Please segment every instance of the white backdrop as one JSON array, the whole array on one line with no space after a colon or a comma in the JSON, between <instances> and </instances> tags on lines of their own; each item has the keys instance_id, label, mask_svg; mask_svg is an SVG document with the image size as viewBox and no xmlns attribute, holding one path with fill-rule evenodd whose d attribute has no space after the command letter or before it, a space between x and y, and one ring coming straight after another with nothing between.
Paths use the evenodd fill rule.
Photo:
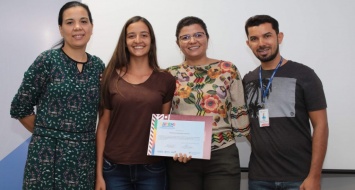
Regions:
<instances>
[{"instance_id":1,"label":"white backdrop","mask_svg":"<svg viewBox=\"0 0 355 190\"><path fill-rule=\"evenodd\" d=\"M135 15L145 16L152 24L155 30L158 42L158 53L160 64L163 68L180 63L182 58L174 38L176 24L183 17L190 15L199 16L207 23L210 36L209 57L233 61L237 65L242 75L258 66L258 62L245 44L244 23L248 17L257 14L270 14L280 21L280 29L286 34L281 49L282 54L285 58L301 62L314 68L323 82L328 102L328 110L330 133L328 153L324 167L326 169L336 169L355 170L355 154L353 150L355 129L352 125L352 116L354 112L351 107L352 97L355 92L351 79L352 74L355 68L352 58L354 51L352 46L355 42L353 19L355 18L355 2L351 0L329 0L325 2L320 0L290 0L286 1L278 0L255 0L251 1L243 0L196 0L192 1L184 0L169 2L165 0L140 0L122 1L112 0L100 1L86 0L92 11L94 19L94 34L88 48L88 52L100 56L105 62L109 60L117 41L121 28L126 20ZM1 93L0 106L1 131L0 136L0 189L21 189L23 169L27 151L28 139L30 135L16 120L10 118L9 111L11 101L21 82L24 72L34 60L39 53L49 48L60 39L57 23L57 15L60 7L69 0L58 0L54 1L34 0L28 1L0 0L0 65L0 89ZM354 175L323 175L322 189L327 190L339 189L344 190L355 190ZM247 166L250 148L246 141L238 142L243 167ZM242 189L246 189L246 183L247 175L242 173Z\"/></svg>"},{"instance_id":2,"label":"white backdrop","mask_svg":"<svg viewBox=\"0 0 355 190\"><path fill-rule=\"evenodd\" d=\"M122 1L108 0L104 1L84 0L82 2L87 3L90 7L95 19L94 34L89 45L88 51L100 57L107 63L110 58L115 47L123 24L131 17L137 15L146 17L152 23L157 39L159 64L164 68L182 62L182 56L175 42L175 31L176 25L180 19L186 16L197 16L203 19L207 25L210 36L210 41L208 53L209 57L231 61L236 64L243 76L249 71L258 66L259 62L253 55L246 45L246 38L244 30L244 23L251 16L258 14L268 14L274 17L279 21L280 29L285 35L281 50L281 54L287 59L303 63L314 69L323 82L328 104L328 112L330 133L328 150L323 169L355 170L355 152L352 147L355 143L352 115L355 113L350 105L355 91L350 79L355 69L353 60L355 37L354 33L355 27L352 20L355 16L355 1L347 0L290 0L286 1L282 0L237 0L194 0L164 1L160 0L138 1L140 0ZM241 162L242 167L247 167L250 151L250 145L241 138L238 147L240 148Z\"/></svg>"}]
</instances>

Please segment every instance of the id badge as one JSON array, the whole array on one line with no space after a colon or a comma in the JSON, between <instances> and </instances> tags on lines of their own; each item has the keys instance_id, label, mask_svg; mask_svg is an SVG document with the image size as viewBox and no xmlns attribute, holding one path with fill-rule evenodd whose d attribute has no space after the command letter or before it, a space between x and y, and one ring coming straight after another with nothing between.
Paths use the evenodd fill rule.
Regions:
<instances>
[{"instance_id":1,"label":"id badge","mask_svg":"<svg viewBox=\"0 0 355 190\"><path fill-rule=\"evenodd\" d=\"M259 112L259 121L260 127L266 127L270 126L269 119L269 114L268 109L260 109Z\"/></svg>"}]
</instances>

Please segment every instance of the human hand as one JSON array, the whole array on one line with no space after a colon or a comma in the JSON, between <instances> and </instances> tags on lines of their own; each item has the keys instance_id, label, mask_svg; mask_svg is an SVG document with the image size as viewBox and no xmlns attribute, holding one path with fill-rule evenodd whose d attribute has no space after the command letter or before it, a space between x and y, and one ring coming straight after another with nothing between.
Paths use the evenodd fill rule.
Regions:
<instances>
[{"instance_id":1,"label":"human hand","mask_svg":"<svg viewBox=\"0 0 355 190\"><path fill-rule=\"evenodd\" d=\"M320 178L318 179L310 177L307 177L303 182L300 187L300 190L320 190L321 188L320 182Z\"/></svg>"},{"instance_id":2,"label":"human hand","mask_svg":"<svg viewBox=\"0 0 355 190\"><path fill-rule=\"evenodd\" d=\"M192 159L191 155L189 156L185 155L187 154L178 153L180 154L175 154L173 158L175 162L176 161L177 161L181 162L186 163Z\"/></svg>"},{"instance_id":3,"label":"human hand","mask_svg":"<svg viewBox=\"0 0 355 190\"><path fill-rule=\"evenodd\" d=\"M97 176L96 179L95 190L106 190L106 185L103 177L101 176L102 177Z\"/></svg>"}]
</instances>

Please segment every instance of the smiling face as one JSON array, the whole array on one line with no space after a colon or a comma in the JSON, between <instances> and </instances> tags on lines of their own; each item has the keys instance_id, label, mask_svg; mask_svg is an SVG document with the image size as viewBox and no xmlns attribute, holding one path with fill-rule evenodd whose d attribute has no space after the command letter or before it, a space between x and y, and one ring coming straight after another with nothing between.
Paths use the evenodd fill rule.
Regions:
<instances>
[{"instance_id":1,"label":"smiling face","mask_svg":"<svg viewBox=\"0 0 355 190\"><path fill-rule=\"evenodd\" d=\"M208 39L206 35L206 31L198 24L193 24L191 25L182 27L179 33L179 37L177 41L178 45L185 56L186 60L199 58L203 57L206 57L206 53L208 46ZM190 36L189 40L184 40L184 36L185 38L186 36Z\"/></svg>"},{"instance_id":2,"label":"smiling face","mask_svg":"<svg viewBox=\"0 0 355 190\"><path fill-rule=\"evenodd\" d=\"M148 56L148 51L149 53L151 43L151 39L148 26L143 22L142 21L138 21L131 24L127 27L126 32L126 41L127 47L131 57L137 57Z\"/></svg>"},{"instance_id":3,"label":"smiling face","mask_svg":"<svg viewBox=\"0 0 355 190\"><path fill-rule=\"evenodd\" d=\"M89 19L88 12L83 7L79 6L75 6L65 10L63 13L63 21L61 26L59 26L60 32L64 40L64 48L77 49L86 48L86 46L91 37L92 33L93 26Z\"/></svg>"},{"instance_id":4,"label":"smiling face","mask_svg":"<svg viewBox=\"0 0 355 190\"><path fill-rule=\"evenodd\" d=\"M275 60L275 58L279 56L279 43L280 45L283 39L283 33L276 34L276 31L271 27L273 26L269 23L265 23L257 26L253 26L248 28L248 33L249 33L248 37L247 44L250 48L254 54L262 63L271 62Z\"/></svg>"}]
</instances>

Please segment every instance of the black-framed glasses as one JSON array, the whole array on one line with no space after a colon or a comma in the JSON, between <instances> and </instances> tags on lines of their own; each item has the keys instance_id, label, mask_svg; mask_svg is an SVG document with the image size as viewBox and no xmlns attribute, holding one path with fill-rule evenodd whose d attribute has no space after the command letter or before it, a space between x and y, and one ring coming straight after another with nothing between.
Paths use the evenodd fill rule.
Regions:
<instances>
[{"instance_id":1,"label":"black-framed glasses","mask_svg":"<svg viewBox=\"0 0 355 190\"><path fill-rule=\"evenodd\" d=\"M183 42L188 42L190 41L192 37L197 40L202 39L205 35L205 33L203 32L197 32L191 35L190 34L179 36L179 39Z\"/></svg>"}]
</instances>

